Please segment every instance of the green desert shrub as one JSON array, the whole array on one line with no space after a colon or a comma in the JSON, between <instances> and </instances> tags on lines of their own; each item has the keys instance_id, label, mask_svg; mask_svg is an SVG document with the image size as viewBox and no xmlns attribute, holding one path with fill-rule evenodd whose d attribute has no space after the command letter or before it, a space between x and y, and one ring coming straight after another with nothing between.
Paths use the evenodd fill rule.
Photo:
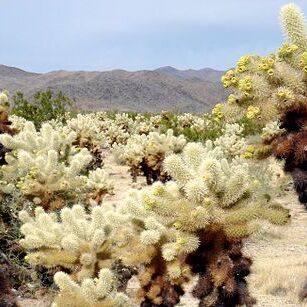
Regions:
<instances>
[{"instance_id":1,"label":"green desert shrub","mask_svg":"<svg viewBox=\"0 0 307 307\"><path fill-rule=\"evenodd\" d=\"M31 103L25 98L23 92L18 92L14 95L13 100L13 107L12 114L25 118L25 119L33 122L37 128L41 127L42 123L46 121L55 119L64 122L66 113L73 105L73 101L69 97L64 95L61 91L55 94L50 90L45 91L40 91L34 94L34 99Z\"/></svg>"}]
</instances>

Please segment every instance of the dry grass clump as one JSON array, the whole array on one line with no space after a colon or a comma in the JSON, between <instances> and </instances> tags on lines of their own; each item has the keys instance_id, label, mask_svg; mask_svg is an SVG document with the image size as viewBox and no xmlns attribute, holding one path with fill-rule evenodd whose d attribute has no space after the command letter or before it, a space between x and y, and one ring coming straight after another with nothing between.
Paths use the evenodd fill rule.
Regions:
<instances>
[{"instance_id":1,"label":"dry grass clump","mask_svg":"<svg viewBox=\"0 0 307 307\"><path fill-rule=\"evenodd\" d=\"M258 259L254 263L252 267L252 273L249 279L251 292L256 294L257 296L268 295L277 299L280 297L286 302L300 304L296 306L307 306L307 301L303 302L301 294L307 281L307 255L302 255L299 257L296 255L282 258L280 257L270 257ZM271 306L276 306L272 304Z\"/></svg>"}]
</instances>

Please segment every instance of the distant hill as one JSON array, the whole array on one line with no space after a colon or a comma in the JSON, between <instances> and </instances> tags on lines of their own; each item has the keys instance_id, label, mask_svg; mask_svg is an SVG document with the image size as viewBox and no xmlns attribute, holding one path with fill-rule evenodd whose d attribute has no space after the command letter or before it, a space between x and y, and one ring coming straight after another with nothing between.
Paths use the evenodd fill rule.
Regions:
<instances>
[{"instance_id":1,"label":"distant hill","mask_svg":"<svg viewBox=\"0 0 307 307\"><path fill-rule=\"evenodd\" d=\"M165 66L167 67L162 67L155 70L155 71L171 76L173 76L184 79L197 79L210 82L219 83L221 78L225 73L225 71L220 71L209 68L206 68L198 70L191 69L185 70L179 70L170 66Z\"/></svg>"},{"instance_id":2,"label":"distant hill","mask_svg":"<svg viewBox=\"0 0 307 307\"><path fill-rule=\"evenodd\" d=\"M49 88L56 92L60 90L75 100L78 107L83 109L98 110L112 109L130 111L150 111L154 112L164 110L168 110L184 112L200 112L209 111L214 104L226 98L226 93L220 83L220 79L224 72L208 68L197 70L178 70L172 67L163 67L152 71L146 70L131 72L123 70L117 70L101 72L97 71L66 71L62 70L42 74L27 72L17 68L0 65L0 89L7 89L12 94L19 90L23 92L29 98L36 92L40 90L45 90Z\"/></svg>"}]
</instances>

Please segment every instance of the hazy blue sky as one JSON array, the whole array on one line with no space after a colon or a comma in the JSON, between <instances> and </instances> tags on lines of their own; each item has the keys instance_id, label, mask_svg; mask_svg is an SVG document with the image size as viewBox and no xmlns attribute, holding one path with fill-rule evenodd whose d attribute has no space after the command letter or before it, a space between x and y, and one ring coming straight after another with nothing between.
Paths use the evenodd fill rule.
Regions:
<instances>
[{"instance_id":1,"label":"hazy blue sky","mask_svg":"<svg viewBox=\"0 0 307 307\"><path fill-rule=\"evenodd\" d=\"M61 69L74 70L105 70L121 68L130 70L149 69L170 65L181 69L192 68L197 69L208 67L223 69L231 67L240 56L252 52L265 55L278 48L283 39L279 24L279 8L290 1L274 0L263 0L259 1L239 0L104 0L0 0L0 35L1 39L0 56L0 63L31 71L42 72ZM295 1L303 10L307 13L307 1Z\"/></svg>"}]
</instances>

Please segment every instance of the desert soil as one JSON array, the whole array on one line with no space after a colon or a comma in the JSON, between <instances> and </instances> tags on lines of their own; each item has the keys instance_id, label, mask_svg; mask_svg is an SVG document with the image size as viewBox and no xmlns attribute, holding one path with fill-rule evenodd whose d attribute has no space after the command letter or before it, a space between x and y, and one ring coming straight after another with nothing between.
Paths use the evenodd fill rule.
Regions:
<instances>
[{"instance_id":1,"label":"desert soil","mask_svg":"<svg viewBox=\"0 0 307 307\"><path fill-rule=\"evenodd\" d=\"M307 211L305 211L303 205L299 203L293 190L291 190L277 200L290 209L291 221L287 226L277 227L267 225L264 231L250 240L246 242L245 253L253 258L252 272L248 278L250 291L257 300L257 307L292 307L307 306L307 299L303 302L299 301L298 297L300 292L307 280L307 242L306 238L307 222ZM105 155L105 167L114 183L114 195L108 196L104 200L108 202L118 203L122 200L127 190L133 186L130 175L126 166L117 165L110 154L106 150ZM36 299L27 299L19 298L20 307L45 307L50 306L50 299L46 298ZM143 177L139 177L137 186L141 186L145 185L145 181ZM187 302L185 306L189 307L194 304Z\"/></svg>"}]
</instances>

